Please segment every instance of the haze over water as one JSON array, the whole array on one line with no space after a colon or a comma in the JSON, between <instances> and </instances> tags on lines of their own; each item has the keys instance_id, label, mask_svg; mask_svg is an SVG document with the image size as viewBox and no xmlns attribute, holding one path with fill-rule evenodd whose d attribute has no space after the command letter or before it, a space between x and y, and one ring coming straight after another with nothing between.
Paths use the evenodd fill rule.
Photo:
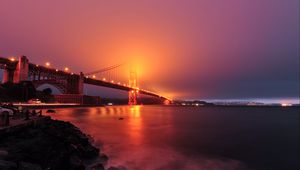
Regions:
<instances>
[{"instance_id":1,"label":"haze over water","mask_svg":"<svg viewBox=\"0 0 300 170\"><path fill-rule=\"evenodd\" d=\"M126 167L130 170L136 170L140 169L151 170L166 170L170 169L183 170L203 169L212 170L226 169L230 170L249 169L299 169L299 162L300 158L299 151L299 123L300 118L299 111L299 107L292 107L288 108L280 107L180 107L158 106L115 106L111 107L83 108L73 108L57 109L57 113L50 114L53 118L72 122L85 132L93 136L95 143L103 149L103 152L109 156L109 166L116 166L121 165ZM122 117L125 120L118 120Z\"/></svg>"}]
</instances>

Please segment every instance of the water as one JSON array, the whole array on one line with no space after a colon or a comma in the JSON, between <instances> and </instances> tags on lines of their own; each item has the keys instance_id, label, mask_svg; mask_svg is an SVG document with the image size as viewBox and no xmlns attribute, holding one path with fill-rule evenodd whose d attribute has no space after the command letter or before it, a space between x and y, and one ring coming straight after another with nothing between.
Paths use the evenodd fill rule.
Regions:
<instances>
[{"instance_id":1,"label":"water","mask_svg":"<svg viewBox=\"0 0 300 170\"><path fill-rule=\"evenodd\" d=\"M121 165L126 167L131 170L169 170L167 169L178 170L185 169L192 170L205 169L209 170L218 169L224 170L239 169L299 169L300 151L299 142L299 133L300 115L299 108L267 107L183 107L161 106L114 106L112 107L82 108L71 108L57 109L57 113L51 114L53 118L72 122L84 132L93 136L96 145L101 146L103 152L107 154L110 158L108 166L116 166ZM119 120L122 116L123 120Z\"/></svg>"}]
</instances>

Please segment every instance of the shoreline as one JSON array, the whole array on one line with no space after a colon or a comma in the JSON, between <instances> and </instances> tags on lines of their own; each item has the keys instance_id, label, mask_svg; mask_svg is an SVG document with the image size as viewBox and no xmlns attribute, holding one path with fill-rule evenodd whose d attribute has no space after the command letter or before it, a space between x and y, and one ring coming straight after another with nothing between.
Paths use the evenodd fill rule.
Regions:
<instances>
[{"instance_id":1,"label":"shoreline","mask_svg":"<svg viewBox=\"0 0 300 170\"><path fill-rule=\"evenodd\" d=\"M273 105L259 105L255 106L249 105L215 105L211 106L207 105L203 106L183 105L134 105L137 106L155 106L174 107L184 107L203 108L226 108L300 108L300 105L287 106ZM32 106L24 105L13 105L16 107L21 106L28 109L43 109L41 110L50 109L71 108L77 108L96 107L110 107L127 106L131 106L129 105L36 105Z\"/></svg>"}]
</instances>

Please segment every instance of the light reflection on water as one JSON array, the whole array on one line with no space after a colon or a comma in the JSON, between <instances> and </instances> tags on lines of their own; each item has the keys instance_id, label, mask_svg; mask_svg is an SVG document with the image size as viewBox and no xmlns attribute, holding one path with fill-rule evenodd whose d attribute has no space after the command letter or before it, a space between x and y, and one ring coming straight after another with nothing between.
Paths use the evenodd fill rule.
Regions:
<instances>
[{"instance_id":1,"label":"light reflection on water","mask_svg":"<svg viewBox=\"0 0 300 170\"><path fill-rule=\"evenodd\" d=\"M299 135L297 135L299 123L299 110L292 108L213 108L170 107L158 106L113 106L111 107L71 108L57 109L55 114L50 114L53 118L72 122L74 124L86 133L92 135L97 146L101 146L102 151L110 157L108 166L115 165L113 166L124 165L129 169L162 170L174 169L178 170L219 169L247 169L249 162L252 167L269 167L281 169L288 163L293 165L293 167L299 167L299 163L295 162L297 159L295 149L299 148ZM282 164L277 165L280 160ZM269 161L269 165L264 163Z\"/></svg>"}]
</instances>

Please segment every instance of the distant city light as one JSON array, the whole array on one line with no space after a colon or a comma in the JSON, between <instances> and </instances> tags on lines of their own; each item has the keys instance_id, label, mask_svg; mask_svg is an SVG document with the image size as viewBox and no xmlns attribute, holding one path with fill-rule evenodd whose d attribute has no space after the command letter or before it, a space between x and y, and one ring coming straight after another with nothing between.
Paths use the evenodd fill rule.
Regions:
<instances>
[{"instance_id":1,"label":"distant city light","mask_svg":"<svg viewBox=\"0 0 300 170\"><path fill-rule=\"evenodd\" d=\"M96 75L93 75L92 78L96 78Z\"/></svg>"},{"instance_id":2,"label":"distant city light","mask_svg":"<svg viewBox=\"0 0 300 170\"><path fill-rule=\"evenodd\" d=\"M12 57L11 56L10 61L15 61L15 59L16 58Z\"/></svg>"},{"instance_id":3,"label":"distant city light","mask_svg":"<svg viewBox=\"0 0 300 170\"><path fill-rule=\"evenodd\" d=\"M104 81L106 81L106 78L101 79Z\"/></svg>"},{"instance_id":4,"label":"distant city light","mask_svg":"<svg viewBox=\"0 0 300 170\"><path fill-rule=\"evenodd\" d=\"M56 69L56 72L58 72L58 69Z\"/></svg>"},{"instance_id":5,"label":"distant city light","mask_svg":"<svg viewBox=\"0 0 300 170\"><path fill-rule=\"evenodd\" d=\"M292 106L292 104L288 103L281 103L282 108L283 107Z\"/></svg>"}]
</instances>

